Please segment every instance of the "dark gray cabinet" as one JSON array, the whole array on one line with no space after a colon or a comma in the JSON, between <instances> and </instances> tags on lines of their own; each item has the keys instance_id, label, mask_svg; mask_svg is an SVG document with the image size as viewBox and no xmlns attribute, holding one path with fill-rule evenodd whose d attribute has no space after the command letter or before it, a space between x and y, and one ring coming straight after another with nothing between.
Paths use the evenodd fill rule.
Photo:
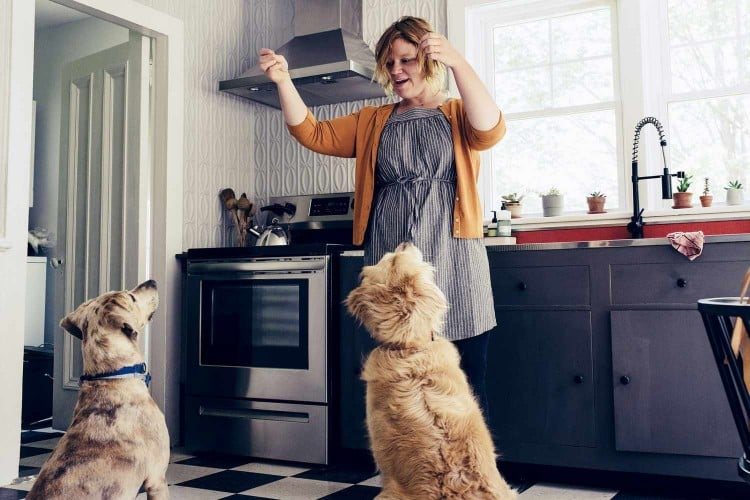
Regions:
<instances>
[{"instance_id":1,"label":"dark gray cabinet","mask_svg":"<svg viewBox=\"0 0 750 500\"><path fill-rule=\"evenodd\" d=\"M706 334L699 312L691 310L633 310L629 311L613 311L611 320L613 389L615 421L615 446L617 450L724 457L738 457L741 453L741 446Z\"/></svg>"},{"instance_id":2,"label":"dark gray cabinet","mask_svg":"<svg viewBox=\"0 0 750 500\"><path fill-rule=\"evenodd\" d=\"M595 411L593 383L592 344L590 313L586 311L504 311L497 312L498 326L491 334L488 358L488 374L487 378L490 424L500 448L507 442L521 442L577 446L595 446Z\"/></svg>"}]
</instances>

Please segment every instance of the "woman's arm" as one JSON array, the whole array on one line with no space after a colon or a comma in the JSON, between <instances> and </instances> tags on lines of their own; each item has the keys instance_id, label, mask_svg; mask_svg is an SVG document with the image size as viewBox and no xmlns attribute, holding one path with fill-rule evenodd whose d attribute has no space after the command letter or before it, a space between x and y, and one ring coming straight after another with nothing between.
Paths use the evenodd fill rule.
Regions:
<instances>
[{"instance_id":1,"label":"woman's arm","mask_svg":"<svg viewBox=\"0 0 750 500\"><path fill-rule=\"evenodd\" d=\"M285 121L289 125L297 125L301 123L307 115L308 109L298 92L292 81L288 71L288 64L284 56L278 55L270 49L264 48L259 51L259 65L264 72L277 86L281 106Z\"/></svg>"},{"instance_id":2,"label":"woman's arm","mask_svg":"<svg viewBox=\"0 0 750 500\"><path fill-rule=\"evenodd\" d=\"M492 129L498 124L501 114L497 105L477 74L465 59L448 41L444 36L437 33L429 33L420 40L420 47L430 59L436 60L441 62L451 69L464 105L464 110L472 127L481 131Z\"/></svg>"}]
</instances>

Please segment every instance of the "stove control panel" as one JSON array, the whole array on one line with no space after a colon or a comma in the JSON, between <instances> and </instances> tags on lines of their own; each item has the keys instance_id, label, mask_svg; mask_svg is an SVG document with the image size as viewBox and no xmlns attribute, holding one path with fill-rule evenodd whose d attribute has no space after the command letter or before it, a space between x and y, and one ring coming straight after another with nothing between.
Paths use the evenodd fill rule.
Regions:
<instances>
[{"instance_id":1,"label":"stove control panel","mask_svg":"<svg viewBox=\"0 0 750 500\"><path fill-rule=\"evenodd\" d=\"M354 194L350 192L343 193L320 194L310 195L290 196L270 197L269 202L284 205L288 203L293 204L296 208L296 212L294 216L290 218L285 216L284 222L294 223L311 222L344 221L353 221Z\"/></svg>"}]
</instances>

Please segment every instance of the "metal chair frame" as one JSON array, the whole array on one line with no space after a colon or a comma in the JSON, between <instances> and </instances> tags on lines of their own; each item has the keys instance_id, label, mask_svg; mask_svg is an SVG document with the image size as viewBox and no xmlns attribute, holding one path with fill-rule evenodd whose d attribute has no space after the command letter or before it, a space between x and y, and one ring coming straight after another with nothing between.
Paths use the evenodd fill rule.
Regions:
<instances>
[{"instance_id":1,"label":"metal chair frame","mask_svg":"<svg viewBox=\"0 0 750 500\"><path fill-rule=\"evenodd\" d=\"M750 333L750 304L740 302L740 297L726 297L720 298L702 299L698 301L698 309L701 314L725 391L743 447L743 456L739 457L738 466L738 473L743 480L750 483L750 395L744 383L741 356L735 357L730 344L734 326L732 318L736 321L743 321L746 328Z\"/></svg>"}]
</instances>

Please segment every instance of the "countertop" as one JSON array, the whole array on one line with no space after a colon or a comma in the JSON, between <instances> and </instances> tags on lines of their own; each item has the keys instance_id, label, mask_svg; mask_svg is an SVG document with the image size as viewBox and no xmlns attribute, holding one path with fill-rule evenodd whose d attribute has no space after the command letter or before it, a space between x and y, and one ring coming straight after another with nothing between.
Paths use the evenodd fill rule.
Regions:
<instances>
[{"instance_id":1,"label":"countertop","mask_svg":"<svg viewBox=\"0 0 750 500\"><path fill-rule=\"evenodd\" d=\"M535 250L585 249L586 248L605 248L609 247L616 248L642 246L670 245L670 241L665 237L661 238L626 239L564 242L519 244L511 245L487 245L488 252L505 252ZM713 235L705 236L704 244L735 242L746 242L750 241L750 234L745 233L741 234Z\"/></svg>"}]
</instances>

